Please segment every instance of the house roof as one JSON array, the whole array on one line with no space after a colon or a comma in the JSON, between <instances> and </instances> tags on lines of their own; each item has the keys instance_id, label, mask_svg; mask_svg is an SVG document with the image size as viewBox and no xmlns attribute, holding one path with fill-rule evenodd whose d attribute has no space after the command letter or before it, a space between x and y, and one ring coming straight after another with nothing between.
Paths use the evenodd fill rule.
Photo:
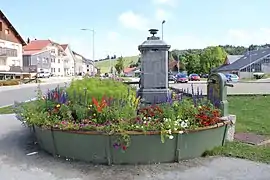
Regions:
<instances>
[{"instance_id":1,"label":"house roof","mask_svg":"<svg viewBox=\"0 0 270 180\"><path fill-rule=\"evenodd\" d=\"M234 62L244 56L242 55L227 55L225 60L224 64L228 65L234 63Z\"/></svg>"},{"instance_id":2,"label":"house roof","mask_svg":"<svg viewBox=\"0 0 270 180\"><path fill-rule=\"evenodd\" d=\"M22 37L20 35L15 28L4 14L0 9L0 15L7 25L13 32L18 39L24 47L25 44L26 46L26 43Z\"/></svg>"},{"instance_id":3,"label":"house roof","mask_svg":"<svg viewBox=\"0 0 270 180\"><path fill-rule=\"evenodd\" d=\"M28 51L41 50L53 42L49 40L34 40L30 42L30 43L23 47L24 51Z\"/></svg>"},{"instance_id":4,"label":"house roof","mask_svg":"<svg viewBox=\"0 0 270 180\"><path fill-rule=\"evenodd\" d=\"M32 55L40 52L40 50L34 50L32 51L25 51L24 50L23 55Z\"/></svg>"},{"instance_id":5,"label":"house roof","mask_svg":"<svg viewBox=\"0 0 270 180\"><path fill-rule=\"evenodd\" d=\"M62 44L60 45L65 51L68 46L68 44Z\"/></svg>"},{"instance_id":6,"label":"house roof","mask_svg":"<svg viewBox=\"0 0 270 180\"><path fill-rule=\"evenodd\" d=\"M84 56L83 56L79 54L74 51L72 51L73 54L79 56L80 56L85 59Z\"/></svg>"},{"instance_id":7,"label":"house roof","mask_svg":"<svg viewBox=\"0 0 270 180\"><path fill-rule=\"evenodd\" d=\"M218 67L218 71L227 71L236 70L240 70L248 66L253 63L258 61L270 55L270 48L261 48L263 49L255 50L250 52L246 52L242 57L231 64L223 66L219 68Z\"/></svg>"},{"instance_id":8,"label":"house roof","mask_svg":"<svg viewBox=\"0 0 270 180\"><path fill-rule=\"evenodd\" d=\"M41 53L48 51L50 50L34 50L32 51L25 51L24 50L23 55L33 55Z\"/></svg>"},{"instance_id":9,"label":"house roof","mask_svg":"<svg viewBox=\"0 0 270 180\"><path fill-rule=\"evenodd\" d=\"M129 73L136 70L136 67L131 68L127 67L129 68L125 68L123 72L125 73Z\"/></svg>"}]
</instances>

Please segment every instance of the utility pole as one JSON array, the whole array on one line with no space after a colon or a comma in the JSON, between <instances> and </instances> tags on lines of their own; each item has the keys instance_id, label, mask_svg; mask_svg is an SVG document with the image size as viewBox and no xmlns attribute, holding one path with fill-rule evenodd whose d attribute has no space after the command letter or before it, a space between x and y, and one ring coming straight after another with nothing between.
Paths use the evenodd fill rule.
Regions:
<instances>
[{"instance_id":1,"label":"utility pole","mask_svg":"<svg viewBox=\"0 0 270 180\"><path fill-rule=\"evenodd\" d=\"M92 33L92 55L93 63L94 69L95 67L95 30L94 29L90 29L84 28L80 30L85 31L91 31Z\"/></svg>"},{"instance_id":2,"label":"utility pole","mask_svg":"<svg viewBox=\"0 0 270 180\"><path fill-rule=\"evenodd\" d=\"M164 27L163 29L164 23L167 21L163 20L162 23L162 41L163 39L163 35L164 35L163 31Z\"/></svg>"}]
</instances>

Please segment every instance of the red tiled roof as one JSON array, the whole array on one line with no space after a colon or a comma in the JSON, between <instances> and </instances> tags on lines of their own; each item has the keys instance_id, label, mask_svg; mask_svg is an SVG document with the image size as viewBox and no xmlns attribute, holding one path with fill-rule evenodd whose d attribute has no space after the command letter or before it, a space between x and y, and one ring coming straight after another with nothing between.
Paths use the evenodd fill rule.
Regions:
<instances>
[{"instance_id":1,"label":"red tiled roof","mask_svg":"<svg viewBox=\"0 0 270 180\"><path fill-rule=\"evenodd\" d=\"M126 68L124 69L124 73L128 73L135 70L137 68L135 67L131 68Z\"/></svg>"},{"instance_id":2,"label":"red tiled roof","mask_svg":"<svg viewBox=\"0 0 270 180\"><path fill-rule=\"evenodd\" d=\"M32 55L42 51L38 50L34 50L32 51L25 51L24 50L23 55Z\"/></svg>"},{"instance_id":3,"label":"red tiled roof","mask_svg":"<svg viewBox=\"0 0 270 180\"><path fill-rule=\"evenodd\" d=\"M63 49L63 50L67 50L66 49L68 45L69 44L64 44L60 45Z\"/></svg>"},{"instance_id":4,"label":"red tiled roof","mask_svg":"<svg viewBox=\"0 0 270 180\"><path fill-rule=\"evenodd\" d=\"M49 40L33 40L35 41L31 41L31 42L22 48L26 51L41 50L53 42Z\"/></svg>"}]
</instances>

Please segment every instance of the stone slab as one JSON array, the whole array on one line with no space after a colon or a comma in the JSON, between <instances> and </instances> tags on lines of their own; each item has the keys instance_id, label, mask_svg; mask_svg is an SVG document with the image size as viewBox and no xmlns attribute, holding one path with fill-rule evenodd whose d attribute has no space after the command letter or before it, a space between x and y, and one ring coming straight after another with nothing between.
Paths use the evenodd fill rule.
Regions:
<instances>
[{"instance_id":1,"label":"stone slab","mask_svg":"<svg viewBox=\"0 0 270 180\"><path fill-rule=\"evenodd\" d=\"M252 133L235 133L234 137L236 141L238 141L249 144L254 145L260 145L264 144L264 142L268 141L269 138L265 136L261 135L259 135Z\"/></svg>"}]
</instances>

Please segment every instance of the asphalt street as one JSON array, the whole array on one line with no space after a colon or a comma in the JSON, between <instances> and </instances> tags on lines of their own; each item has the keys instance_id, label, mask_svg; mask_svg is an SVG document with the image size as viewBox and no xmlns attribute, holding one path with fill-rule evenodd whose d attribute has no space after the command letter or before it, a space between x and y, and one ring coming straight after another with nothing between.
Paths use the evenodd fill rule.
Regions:
<instances>
[{"instance_id":1,"label":"asphalt street","mask_svg":"<svg viewBox=\"0 0 270 180\"><path fill-rule=\"evenodd\" d=\"M71 161L67 159L55 158L40 150L28 128L24 127L13 115L4 115L0 117L0 179L3 180L114 180L165 180L163 179L172 180L202 180L218 180L270 180L270 165L248 161L247 160L221 157L200 158L178 163L167 164L141 165L110 166L94 165L78 162ZM29 153L33 153L33 155L29 155Z\"/></svg>"},{"instance_id":2,"label":"asphalt street","mask_svg":"<svg viewBox=\"0 0 270 180\"><path fill-rule=\"evenodd\" d=\"M11 87L9 88L11 89L2 89L2 91L0 87L0 107L3 106L10 105L14 103L14 101L25 101L36 97L37 84L29 86ZM233 83L234 87L229 87L227 88L228 92L228 94L270 94L270 83L266 82L265 83L259 82L261 83ZM189 90L191 93L191 87L193 83L194 91L195 89L196 92L198 87L201 92L202 89L203 94L206 94L207 90L207 84L205 83L200 82L196 82L192 83L190 82L187 84L183 83L175 84L170 84L170 86L176 88ZM51 82L54 84L40 84L41 89L44 93L45 92L49 89L53 89L54 88L58 85L61 87L65 86L65 82Z\"/></svg>"},{"instance_id":3,"label":"asphalt street","mask_svg":"<svg viewBox=\"0 0 270 180\"><path fill-rule=\"evenodd\" d=\"M11 87L13 88L8 89L0 90L0 107L14 104L14 101L17 101L22 102L36 97L37 93L38 84L32 84L28 86ZM60 87L66 86L64 82L57 82L59 83L47 84L40 84L40 87L43 93L44 93L50 89L56 88L59 84Z\"/></svg>"},{"instance_id":4,"label":"asphalt street","mask_svg":"<svg viewBox=\"0 0 270 180\"><path fill-rule=\"evenodd\" d=\"M234 87L227 87L227 90L228 94L270 94L270 83L268 82L263 83L263 82L258 83L252 82L253 83L248 82L246 83L240 82L242 83L230 83L234 85ZM169 85L172 87L179 89L188 89L190 93L191 92L192 86L192 82L190 82L186 84L185 83L171 84ZM206 94L207 92L207 84L205 83L201 83L195 82L197 83L193 83L193 87L196 92L198 87L201 92L202 89L203 94Z\"/></svg>"}]
</instances>

